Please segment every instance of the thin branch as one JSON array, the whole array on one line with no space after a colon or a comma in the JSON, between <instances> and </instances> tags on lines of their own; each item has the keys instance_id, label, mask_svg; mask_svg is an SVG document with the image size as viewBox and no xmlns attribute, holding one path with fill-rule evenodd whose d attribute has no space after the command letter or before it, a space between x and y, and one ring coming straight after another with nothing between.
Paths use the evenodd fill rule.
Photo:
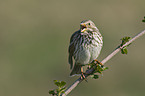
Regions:
<instances>
[{"instance_id":1,"label":"thin branch","mask_svg":"<svg viewBox=\"0 0 145 96\"><path fill-rule=\"evenodd\" d=\"M133 42L134 41L141 36L145 34L145 30L141 32L132 38L129 42L125 43L122 47L118 48L105 58L101 63L105 64L108 60L109 60L121 50L119 49L121 49L126 46Z\"/></svg>"},{"instance_id":2,"label":"thin branch","mask_svg":"<svg viewBox=\"0 0 145 96\"><path fill-rule=\"evenodd\" d=\"M124 45L120 47L115 50L109 55L100 63L103 63L104 64L114 56L124 47L128 45L134 41L141 36L145 34L145 30L141 32L134 37L128 42L124 44ZM81 77L78 79L71 85L70 86L69 88L65 90L65 93L60 96L65 96L71 92L76 86L84 80L85 79L81 79ZM85 77L87 78L89 75L91 73L96 69L92 68L88 70L84 73L86 73ZM87 74L88 74L88 75L87 76Z\"/></svg>"}]
</instances>

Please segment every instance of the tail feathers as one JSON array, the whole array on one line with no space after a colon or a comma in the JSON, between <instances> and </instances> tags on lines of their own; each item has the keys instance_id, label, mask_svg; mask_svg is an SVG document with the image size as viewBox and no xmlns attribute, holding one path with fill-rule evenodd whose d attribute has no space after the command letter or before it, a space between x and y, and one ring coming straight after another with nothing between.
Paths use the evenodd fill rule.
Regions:
<instances>
[{"instance_id":1,"label":"tail feathers","mask_svg":"<svg viewBox=\"0 0 145 96\"><path fill-rule=\"evenodd\" d=\"M70 76L79 75L81 75L81 68L82 66L81 65L77 65L75 64L73 69L71 73L70 72Z\"/></svg>"}]
</instances>

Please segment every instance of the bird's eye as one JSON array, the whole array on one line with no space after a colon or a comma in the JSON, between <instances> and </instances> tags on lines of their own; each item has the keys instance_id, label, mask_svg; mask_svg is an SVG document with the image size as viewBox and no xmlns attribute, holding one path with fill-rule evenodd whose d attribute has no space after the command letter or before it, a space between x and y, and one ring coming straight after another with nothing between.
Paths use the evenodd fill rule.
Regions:
<instances>
[{"instance_id":1,"label":"bird's eye","mask_svg":"<svg viewBox=\"0 0 145 96\"><path fill-rule=\"evenodd\" d=\"M87 24L90 25L90 23Z\"/></svg>"}]
</instances>

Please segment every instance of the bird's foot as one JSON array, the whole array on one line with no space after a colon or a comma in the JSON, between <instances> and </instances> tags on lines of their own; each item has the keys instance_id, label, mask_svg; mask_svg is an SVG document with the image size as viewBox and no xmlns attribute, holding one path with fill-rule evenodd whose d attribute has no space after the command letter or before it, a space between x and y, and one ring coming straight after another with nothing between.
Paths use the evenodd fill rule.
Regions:
<instances>
[{"instance_id":1,"label":"bird's foot","mask_svg":"<svg viewBox=\"0 0 145 96\"><path fill-rule=\"evenodd\" d=\"M104 64L97 60L97 59L93 60L98 63L96 64L100 64L102 68L104 65Z\"/></svg>"},{"instance_id":2,"label":"bird's foot","mask_svg":"<svg viewBox=\"0 0 145 96\"><path fill-rule=\"evenodd\" d=\"M85 79L86 78L83 72L81 72L81 79Z\"/></svg>"},{"instance_id":3,"label":"bird's foot","mask_svg":"<svg viewBox=\"0 0 145 96\"><path fill-rule=\"evenodd\" d=\"M88 82L86 76L83 74L86 74L82 72L81 75L81 79L83 79L87 82Z\"/></svg>"}]
</instances>

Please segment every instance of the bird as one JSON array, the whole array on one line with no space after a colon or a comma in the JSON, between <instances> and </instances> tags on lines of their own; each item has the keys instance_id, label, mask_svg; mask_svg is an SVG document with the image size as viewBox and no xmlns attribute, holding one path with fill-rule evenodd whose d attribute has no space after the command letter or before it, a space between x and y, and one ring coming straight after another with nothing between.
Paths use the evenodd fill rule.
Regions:
<instances>
[{"instance_id":1,"label":"bird","mask_svg":"<svg viewBox=\"0 0 145 96\"><path fill-rule=\"evenodd\" d=\"M99 55L101 51L103 44L103 38L101 34L95 24L90 20L83 20L80 24L80 29L74 33L72 35L70 39L70 42L68 50L69 54L68 61L69 62L71 71L70 76L80 75L84 75L83 72L83 66L86 66L84 65L89 64L95 60L99 62L97 59L97 58Z\"/></svg>"}]
</instances>

